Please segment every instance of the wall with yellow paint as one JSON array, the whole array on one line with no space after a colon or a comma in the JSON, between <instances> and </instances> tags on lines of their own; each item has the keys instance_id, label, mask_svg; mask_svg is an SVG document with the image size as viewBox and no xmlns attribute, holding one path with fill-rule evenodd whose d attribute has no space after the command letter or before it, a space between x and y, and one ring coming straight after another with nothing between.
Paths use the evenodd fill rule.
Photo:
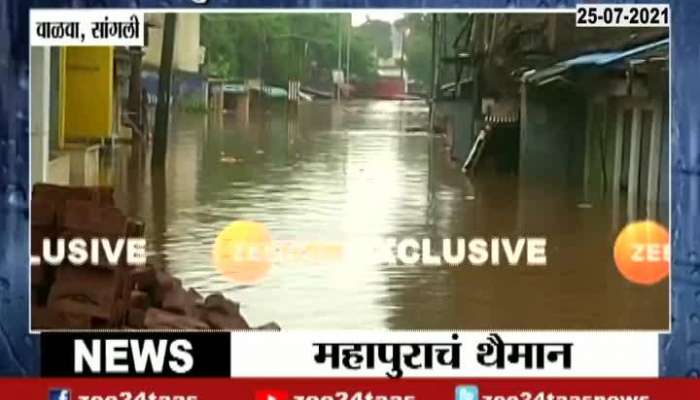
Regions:
<instances>
[{"instance_id":1,"label":"wall with yellow paint","mask_svg":"<svg viewBox=\"0 0 700 400\"><path fill-rule=\"evenodd\" d=\"M113 127L113 68L114 52L112 47L64 47L61 54L61 92L62 104L60 112L62 121L60 134L61 142L68 141L94 141L110 137Z\"/></svg>"}]
</instances>

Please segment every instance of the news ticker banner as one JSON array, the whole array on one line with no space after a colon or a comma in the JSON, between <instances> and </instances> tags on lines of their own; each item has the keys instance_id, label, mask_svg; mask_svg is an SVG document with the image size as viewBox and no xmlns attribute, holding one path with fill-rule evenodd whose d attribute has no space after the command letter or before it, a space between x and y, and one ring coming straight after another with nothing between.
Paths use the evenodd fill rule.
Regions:
<instances>
[{"instance_id":1,"label":"news ticker banner","mask_svg":"<svg viewBox=\"0 0 700 400\"><path fill-rule=\"evenodd\" d=\"M143 11L123 9L31 9L30 14L30 45L38 46L144 46L146 22ZM629 5L611 4L596 4L592 5L578 5L576 9L576 25L582 27L668 27L670 22L670 6L662 4L633 4Z\"/></svg>"},{"instance_id":2,"label":"news ticker banner","mask_svg":"<svg viewBox=\"0 0 700 400\"><path fill-rule=\"evenodd\" d=\"M466 376L493 377L658 377L658 335L654 333L612 332L601 333L583 332L564 333L550 332L391 332L339 331L301 332L243 331L237 332L46 332L41 334L41 376L52 377L93 376L226 377L361 377L366 378L459 377Z\"/></svg>"},{"instance_id":3,"label":"news ticker banner","mask_svg":"<svg viewBox=\"0 0 700 400\"><path fill-rule=\"evenodd\" d=\"M355 378L256 379L252 378L230 379L217 378L165 379L122 378L108 379L28 379L0 380L4 393L12 393L12 398L24 399L75 400L322 400L680 400L700 398L700 380L643 379L478 379L466 378L414 378L397 381L387 379Z\"/></svg>"},{"instance_id":4,"label":"news ticker banner","mask_svg":"<svg viewBox=\"0 0 700 400\"><path fill-rule=\"evenodd\" d=\"M144 46L145 30L146 23L143 11L123 9L106 10L102 9L30 9L30 45L35 46Z\"/></svg>"}]
</instances>

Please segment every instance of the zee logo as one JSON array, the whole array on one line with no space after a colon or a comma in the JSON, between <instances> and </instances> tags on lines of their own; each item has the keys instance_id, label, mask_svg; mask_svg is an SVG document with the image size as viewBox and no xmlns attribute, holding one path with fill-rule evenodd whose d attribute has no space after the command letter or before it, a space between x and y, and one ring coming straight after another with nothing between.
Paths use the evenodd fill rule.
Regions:
<instances>
[{"instance_id":1,"label":"zee logo","mask_svg":"<svg viewBox=\"0 0 700 400\"><path fill-rule=\"evenodd\" d=\"M74 373L81 373L144 373L148 372L161 373L165 371L180 374L185 374L193 368L192 344L188 340L182 339L171 340L163 339L93 339L89 341L77 338L74 342ZM71 400L69 398L57 400Z\"/></svg>"},{"instance_id":2,"label":"zee logo","mask_svg":"<svg viewBox=\"0 0 700 400\"><path fill-rule=\"evenodd\" d=\"M57 389L50 389L49 392L48 399L51 400L70 400L71 398L71 394L70 390L59 388L55 388Z\"/></svg>"}]
</instances>

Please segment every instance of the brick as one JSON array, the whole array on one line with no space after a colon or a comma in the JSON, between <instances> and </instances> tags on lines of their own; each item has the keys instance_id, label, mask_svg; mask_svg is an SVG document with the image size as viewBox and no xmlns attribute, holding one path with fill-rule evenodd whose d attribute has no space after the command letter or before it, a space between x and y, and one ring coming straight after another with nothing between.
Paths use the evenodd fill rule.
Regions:
<instances>
[{"instance_id":1,"label":"brick","mask_svg":"<svg viewBox=\"0 0 700 400\"><path fill-rule=\"evenodd\" d=\"M208 295L204 302L205 308L209 310L216 310L224 314L231 315L239 315L239 304L229 300L219 293Z\"/></svg>"},{"instance_id":2,"label":"brick","mask_svg":"<svg viewBox=\"0 0 700 400\"><path fill-rule=\"evenodd\" d=\"M55 237L56 233L56 217L55 206L52 202L43 200L32 199L31 206L31 226L30 251L32 255L41 255L43 246L44 239L51 239ZM54 271L53 267L42 265L31 265L31 284L32 288L36 288L40 294L39 299L41 304L45 303L48 292L48 287L53 283L54 277Z\"/></svg>"},{"instance_id":3,"label":"brick","mask_svg":"<svg viewBox=\"0 0 700 400\"><path fill-rule=\"evenodd\" d=\"M50 283L47 278L47 274L46 267L39 265L33 265L30 267L31 281L31 287L46 287L50 285Z\"/></svg>"},{"instance_id":4,"label":"brick","mask_svg":"<svg viewBox=\"0 0 700 400\"><path fill-rule=\"evenodd\" d=\"M32 304L43 306L47 305L46 304L53 279L53 275L54 267L33 265L30 267L31 279L31 294Z\"/></svg>"},{"instance_id":5,"label":"brick","mask_svg":"<svg viewBox=\"0 0 700 400\"><path fill-rule=\"evenodd\" d=\"M203 304L204 300L203 296L195 289L193 288L189 288L188 290L188 294L192 300L193 301L197 304Z\"/></svg>"},{"instance_id":6,"label":"brick","mask_svg":"<svg viewBox=\"0 0 700 400\"><path fill-rule=\"evenodd\" d=\"M114 206L113 189L110 187L74 187L40 183L33 186L32 198L41 201L47 201L53 203L56 211L57 226L63 225L66 202L70 200L85 201L91 202L105 206Z\"/></svg>"},{"instance_id":7,"label":"brick","mask_svg":"<svg viewBox=\"0 0 700 400\"><path fill-rule=\"evenodd\" d=\"M148 293L136 290L131 292L130 296L129 309L139 309L146 310L150 305L150 298Z\"/></svg>"},{"instance_id":8,"label":"brick","mask_svg":"<svg viewBox=\"0 0 700 400\"><path fill-rule=\"evenodd\" d=\"M156 280L156 284L151 291L152 297L155 305L161 305L164 300L166 293L172 288L177 285L179 281L174 277L161 268L156 268L156 272L155 274Z\"/></svg>"},{"instance_id":9,"label":"brick","mask_svg":"<svg viewBox=\"0 0 700 400\"><path fill-rule=\"evenodd\" d=\"M144 328L145 326L146 310L137 308L133 308L128 310L127 322L127 326L134 328Z\"/></svg>"},{"instance_id":10,"label":"brick","mask_svg":"<svg viewBox=\"0 0 700 400\"><path fill-rule=\"evenodd\" d=\"M47 199L35 199L33 198L31 202L31 224L32 228L37 227L49 227L54 230L57 224L56 217L56 207L55 203Z\"/></svg>"},{"instance_id":11,"label":"brick","mask_svg":"<svg viewBox=\"0 0 700 400\"><path fill-rule=\"evenodd\" d=\"M47 304L49 308L59 309L74 314L86 314L109 322L113 325L118 324L123 316L124 304L118 301L121 294L118 280L114 271L100 268L86 267L60 266L57 271L56 280L51 288Z\"/></svg>"},{"instance_id":12,"label":"brick","mask_svg":"<svg viewBox=\"0 0 700 400\"><path fill-rule=\"evenodd\" d=\"M210 309L203 314L203 320L214 329L231 330L240 330L249 329L248 323L238 314L233 315L224 313L218 310Z\"/></svg>"},{"instance_id":13,"label":"brick","mask_svg":"<svg viewBox=\"0 0 700 400\"><path fill-rule=\"evenodd\" d=\"M202 321L185 315L181 315L155 308L150 308L145 312L144 326L149 329L209 329L208 325Z\"/></svg>"},{"instance_id":14,"label":"brick","mask_svg":"<svg viewBox=\"0 0 700 400\"><path fill-rule=\"evenodd\" d=\"M33 329L88 329L92 328L92 318L88 315L73 315L54 309L50 309L46 307L32 307L32 312L31 321Z\"/></svg>"},{"instance_id":15,"label":"brick","mask_svg":"<svg viewBox=\"0 0 700 400\"><path fill-rule=\"evenodd\" d=\"M56 202L70 200L76 200L91 201L105 205L114 205L113 188L105 186L66 186L43 183L38 183L33 186L32 197L41 200L49 199Z\"/></svg>"},{"instance_id":16,"label":"brick","mask_svg":"<svg viewBox=\"0 0 700 400\"><path fill-rule=\"evenodd\" d=\"M68 200L65 205L64 216L62 223L60 227L68 231L87 233L94 233L89 236L109 237L126 237L129 225L128 220L118 208L111 206L105 206L88 201Z\"/></svg>"},{"instance_id":17,"label":"brick","mask_svg":"<svg viewBox=\"0 0 700 400\"><path fill-rule=\"evenodd\" d=\"M188 314L187 311L190 306L189 299L185 290L182 286L181 282L177 281L165 292L162 303L161 308L179 314Z\"/></svg>"},{"instance_id":18,"label":"brick","mask_svg":"<svg viewBox=\"0 0 700 400\"><path fill-rule=\"evenodd\" d=\"M276 323L274 322L270 322L263 325L253 328L256 330L275 331L281 331L281 327Z\"/></svg>"},{"instance_id":19,"label":"brick","mask_svg":"<svg viewBox=\"0 0 700 400\"><path fill-rule=\"evenodd\" d=\"M185 290L179 280L175 280L174 283L164 296L161 308L176 313L196 317L202 313L197 309L197 305L203 304L203 298L196 290L192 289Z\"/></svg>"},{"instance_id":20,"label":"brick","mask_svg":"<svg viewBox=\"0 0 700 400\"><path fill-rule=\"evenodd\" d=\"M145 232L145 224L141 221L129 218L127 220L127 232L128 237L143 237Z\"/></svg>"},{"instance_id":21,"label":"brick","mask_svg":"<svg viewBox=\"0 0 700 400\"><path fill-rule=\"evenodd\" d=\"M156 273L155 268L149 265L135 267L129 272L131 284L133 288L138 290L147 291L152 288L157 284Z\"/></svg>"},{"instance_id":22,"label":"brick","mask_svg":"<svg viewBox=\"0 0 700 400\"><path fill-rule=\"evenodd\" d=\"M57 312L65 316L74 316L77 318L82 318L87 317L90 322L89 328L95 328L97 320L102 322L99 326L107 327L112 317L111 310L102 308L93 303L80 298L73 299L64 297L50 302L47 308L52 311Z\"/></svg>"}]
</instances>

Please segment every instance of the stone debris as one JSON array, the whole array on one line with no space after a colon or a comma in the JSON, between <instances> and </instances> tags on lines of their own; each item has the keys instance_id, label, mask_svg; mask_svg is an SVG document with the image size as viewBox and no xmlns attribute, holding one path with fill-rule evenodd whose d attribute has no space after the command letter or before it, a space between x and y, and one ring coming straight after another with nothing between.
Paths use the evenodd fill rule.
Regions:
<instances>
[{"instance_id":1,"label":"stone debris","mask_svg":"<svg viewBox=\"0 0 700 400\"><path fill-rule=\"evenodd\" d=\"M164 267L151 264L140 266L128 266L124 259L115 267L101 260L98 266L70 266L66 260L63 265L53 266L43 263L32 266L32 328L38 329L138 329L236 330L243 329L281 330L277 323L269 323L252 329L240 312L240 305L217 293L205 297L193 288L186 289L180 280L169 273ZM143 237L144 224L125 217L114 205L111 189L98 187L68 187L44 184L38 184L33 187L31 247L33 254L39 255L44 238L55 239L59 237L69 238L80 237L87 239L94 237L113 239L124 237Z\"/></svg>"}]
</instances>

